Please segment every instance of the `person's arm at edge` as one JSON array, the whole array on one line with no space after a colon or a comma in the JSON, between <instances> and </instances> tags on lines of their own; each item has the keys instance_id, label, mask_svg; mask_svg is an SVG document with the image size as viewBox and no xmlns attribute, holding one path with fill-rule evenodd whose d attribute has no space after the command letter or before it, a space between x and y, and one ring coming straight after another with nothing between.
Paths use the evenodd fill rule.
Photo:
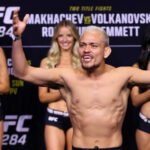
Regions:
<instances>
[{"instance_id":1,"label":"person's arm at edge","mask_svg":"<svg viewBox=\"0 0 150 150\"><path fill-rule=\"evenodd\" d=\"M134 86L131 91L131 98L133 106L137 107L142 104L150 100L150 89L149 89L142 93L139 92L139 87L138 86Z\"/></svg>"},{"instance_id":2,"label":"person's arm at edge","mask_svg":"<svg viewBox=\"0 0 150 150\"><path fill-rule=\"evenodd\" d=\"M6 61L6 58L4 52L2 48L0 48L0 93L8 93L10 89L10 83L8 69Z\"/></svg>"},{"instance_id":3,"label":"person's arm at edge","mask_svg":"<svg viewBox=\"0 0 150 150\"><path fill-rule=\"evenodd\" d=\"M137 107L142 104L149 100L150 100L150 89L148 89L144 92L140 93L139 86L134 86L133 88L132 86L131 92L130 96L131 95L132 104L136 107ZM135 64L132 66L138 68L138 66L139 65Z\"/></svg>"}]
</instances>

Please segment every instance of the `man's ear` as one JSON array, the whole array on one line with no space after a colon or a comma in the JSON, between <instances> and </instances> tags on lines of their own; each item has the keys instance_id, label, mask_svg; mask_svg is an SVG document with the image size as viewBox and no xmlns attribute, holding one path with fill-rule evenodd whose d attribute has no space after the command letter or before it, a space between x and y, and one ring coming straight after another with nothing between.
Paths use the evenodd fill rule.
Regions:
<instances>
[{"instance_id":1,"label":"man's ear","mask_svg":"<svg viewBox=\"0 0 150 150\"><path fill-rule=\"evenodd\" d=\"M112 50L111 49L108 45L107 47L105 47L104 53L104 57L105 59L109 57L111 53Z\"/></svg>"}]
</instances>

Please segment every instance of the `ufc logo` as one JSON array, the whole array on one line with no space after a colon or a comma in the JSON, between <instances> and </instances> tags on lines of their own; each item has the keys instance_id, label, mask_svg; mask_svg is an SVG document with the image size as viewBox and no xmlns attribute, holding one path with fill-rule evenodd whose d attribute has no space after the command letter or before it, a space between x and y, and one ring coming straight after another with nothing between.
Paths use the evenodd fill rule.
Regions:
<instances>
[{"instance_id":1,"label":"ufc logo","mask_svg":"<svg viewBox=\"0 0 150 150\"><path fill-rule=\"evenodd\" d=\"M29 132L29 130L30 128L26 126L25 128L25 122L31 120L32 120L32 115L20 115L22 116L14 115L6 115L4 121L4 132L8 132L9 128L14 127L15 127L17 132Z\"/></svg>"},{"instance_id":2,"label":"ufc logo","mask_svg":"<svg viewBox=\"0 0 150 150\"><path fill-rule=\"evenodd\" d=\"M0 10L0 20L2 18L3 19L3 23L6 24L12 24L12 15L14 10L19 9L21 8L19 6L13 7L3 7L5 6L2 7L1 5Z\"/></svg>"}]
</instances>

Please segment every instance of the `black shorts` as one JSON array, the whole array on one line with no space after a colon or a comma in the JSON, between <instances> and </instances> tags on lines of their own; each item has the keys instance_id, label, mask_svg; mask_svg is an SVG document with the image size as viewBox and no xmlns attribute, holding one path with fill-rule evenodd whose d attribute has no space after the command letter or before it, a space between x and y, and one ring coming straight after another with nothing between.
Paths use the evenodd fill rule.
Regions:
<instances>
[{"instance_id":1,"label":"black shorts","mask_svg":"<svg viewBox=\"0 0 150 150\"><path fill-rule=\"evenodd\" d=\"M48 108L47 109L45 121L45 125L49 125L54 126L63 130L64 130L65 133L69 128L70 128L72 127L70 119L68 112L66 112L55 110Z\"/></svg>"},{"instance_id":2,"label":"black shorts","mask_svg":"<svg viewBox=\"0 0 150 150\"><path fill-rule=\"evenodd\" d=\"M150 118L148 118L140 112L139 114L138 121L138 128L137 126L138 129L150 134Z\"/></svg>"},{"instance_id":3,"label":"black shorts","mask_svg":"<svg viewBox=\"0 0 150 150\"><path fill-rule=\"evenodd\" d=\"M72 147L72 150L123 150L123 148L122 147L118 147L106 148L100 148L96 146L93 148L78 148Z\"/></svg>"}]
</instances>

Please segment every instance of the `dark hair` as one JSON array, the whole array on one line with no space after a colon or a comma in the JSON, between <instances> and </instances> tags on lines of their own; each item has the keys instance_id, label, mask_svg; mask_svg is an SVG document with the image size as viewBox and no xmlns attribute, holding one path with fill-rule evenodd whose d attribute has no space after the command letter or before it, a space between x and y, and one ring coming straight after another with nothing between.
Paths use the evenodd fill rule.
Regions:
<instances>
[{"instance_id":1,"label":"dark hair","mask_svg":"<svg viewBox=\"0 0 150 150\"><path fill-rule=\"evenodd\" d=\"M140 68L146 70L147 70L148 61L150 60L150 26L145 30L143 38L141 45L141 51L140 56L138 61L139 67Z\"/></svg>"}]
</instances>

